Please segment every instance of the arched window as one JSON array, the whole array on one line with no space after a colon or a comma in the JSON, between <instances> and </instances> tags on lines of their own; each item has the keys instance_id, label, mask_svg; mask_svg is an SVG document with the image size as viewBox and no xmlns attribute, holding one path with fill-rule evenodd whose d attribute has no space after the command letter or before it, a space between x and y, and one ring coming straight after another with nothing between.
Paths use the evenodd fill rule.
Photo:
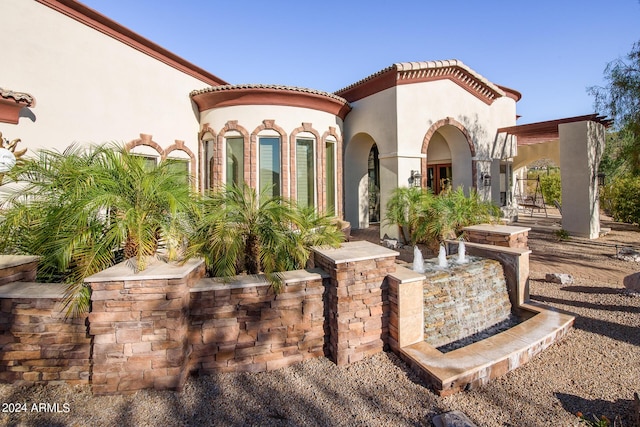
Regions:
<instances>
[{"instance_id":1,"label":"arched window","mask_svg":"<svg viewBox=\"0 0 640 427\"><path fill-rule=\"evenodd\" d=\"M315 154L314 152L315 140L308 138L297 138L296 142L296 195L297 203L303 207L315 207Z\"/></svg>"},{"instance_id":2,"label":"arched window","mask_svg":"<svg viewBox=\"0 0 640 427\"><path fill-rule=\"evenodd\" d=\"M281 195L281 141L279 136L261 136L258 138L259 144L259 160L258 164L259 170L259 175L258 173L260 194L266 190L266 195L276 197Z\"/></svg>"},{"instance_id":3,"label":"arched window","mask_svg":"<svg viewBox=\"0 0 640 427\"><path fill-rule=\"evenodd\" d=\"M225 146L226 154L226 185L234 185L238 186L244 182L244 138L240 136L230 136L225 138L226 142Z\"/></svg>"},{"instance_id":4,"label":"arched window","mask_svg":"<svg viewBox=\"0 0 640 427\"><path fill-rule=\"evenodd\" d=\"M336 209L337 203L337 189L336 182L337 160L336 141L328 140L325 143L325 173L326 177L325 188L326 212L330 215L335 215L337 211Z\"/></svg>"}]
</instances>

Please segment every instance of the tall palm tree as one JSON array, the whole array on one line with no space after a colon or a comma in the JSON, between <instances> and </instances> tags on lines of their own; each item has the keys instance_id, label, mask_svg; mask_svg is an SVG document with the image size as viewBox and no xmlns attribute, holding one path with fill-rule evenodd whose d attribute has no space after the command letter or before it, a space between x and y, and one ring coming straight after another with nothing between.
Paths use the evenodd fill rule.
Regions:
<instances>
[{"instance_id":1,"label":"tall palm tree","mask_svg":"<svg viewBox=\"0 0 640 427\"><path fill-rule=\"evenodd\" d=\"M254 189L245 184L225 186L202 201L202 216L191 240L191 254L201 254L204 258L210 274L228 278L242 272L250 274L265 273L277 293L281 290L281 272L305 267L312 245L338 245L345 236L330 221L328 217L318 216L314 211L299 209L292 202L280 197L268 197L266 188L259 198Z\"/></svg>"},{"instance_id":2,"label":"tall palm tree","mask_svg":"<svg viewBox=\"0 0 640 427\"><path fill-rule=\"evenodd\" d=\"M4 199L4 209L0 218L0 231L13 237L0 244L0 251L32 254L41 256L40 271L45 277L61 277L69 284L66 294L68 313L75 314L87 311L90 291L82 285L85 278L114 264L117 251L124 250L125 256L133 258L132 264L136 270L144 270L150 256L162 251L172 257L176 252L174 242L181 242L186 233L188 213L194 211L194 199L183 172L179 172L169 161L164 161L154 168L145 167L145 160L115 145L102 145L88 148L73 146L61 153L47 150L40 151L37 157L26 161L11 173L16 186Z\"/></svg>"}]
</instances>

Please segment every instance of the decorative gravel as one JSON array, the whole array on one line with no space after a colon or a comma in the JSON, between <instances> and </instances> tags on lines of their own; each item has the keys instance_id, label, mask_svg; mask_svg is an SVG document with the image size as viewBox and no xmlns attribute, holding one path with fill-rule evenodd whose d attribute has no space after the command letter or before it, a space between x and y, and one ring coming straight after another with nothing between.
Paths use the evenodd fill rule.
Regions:
<instances>
[{"instance_id":1,"label":"decorative gravel","mask_svg":"<svg viewBox=\"0 0 640 427\"><path fill-rule=\"evenodd\" d=\"M633 391L640 391L640 296L628 293L621 284L581 277L579 268L547 271L544 261L532 259L531 294L533 300L573 313L576 317L575 326L565 339L555 344L522 367L480 388L444 398L434 395L393 353L381 353L348 367L339 367L323 357L273 372L253 374L222 374L189 378L182 393L142 391L132 395L92 397L89 387L47 386L20 388L4 384L0 386L0 424L11 426L378 426L430 426L433 415L452 410L460 410L479 426L578 426L577 411L605 415L619 426L632 427L631 416ZM589 255L590 264L611 271L622 269L640 270L640 264L624 264L598 249ZM572 249L570 244L555 242L545 234L530 240L532 250L566 254ZM566 286L543 282L545 272L572 273L575 279L572 285ZM576 255L585 252L584 246L576 245ZM639 241L637 229L632 229L632 236ZM569 266L573 258L567 256ZM16 413L18 407L26 411Z\"/></svg>"}]
</instances>

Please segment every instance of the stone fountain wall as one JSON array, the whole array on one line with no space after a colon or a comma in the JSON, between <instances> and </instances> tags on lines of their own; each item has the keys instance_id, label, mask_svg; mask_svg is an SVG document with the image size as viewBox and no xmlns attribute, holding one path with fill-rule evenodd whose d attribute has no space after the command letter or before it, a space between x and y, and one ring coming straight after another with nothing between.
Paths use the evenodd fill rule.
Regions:
<instances>
[{"instance_id":1,"label":"stone fountain wall","mask_svg":"<svg viewBox=\"0 0 640 427\"><path fill-rule=\"evenodd\" d=\"M478 259L465 264L456 264L450 261L448 269L427 271L423 289L424 301L424 336L427 343L435 347L441 346L472 335L507 319L511 313L511 305L502 266L498 261L487 259Z\"/></svg>"}]
</instances>

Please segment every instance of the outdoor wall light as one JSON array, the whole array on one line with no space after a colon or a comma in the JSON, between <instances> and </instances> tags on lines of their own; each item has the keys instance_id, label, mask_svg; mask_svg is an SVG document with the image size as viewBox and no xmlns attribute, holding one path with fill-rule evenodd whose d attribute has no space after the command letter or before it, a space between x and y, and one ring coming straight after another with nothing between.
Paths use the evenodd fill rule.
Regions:
<instances>
[{"instance_id":1,"label":"outdoor wall light","mask_svg":"<svg viewBox=\"0 0 640 427\"><path fill-rule=\"evenodd\" d=\"M491 187L491 178L490 174L486 173L483 172L481 176L481 180L484 187Z\"/></svg>"},{"instance_id":2,"label":"outdoor wall light","mask_svg":"<svg viewBox=\"0 0 640 427\"><path fill-rule=\"evenodd\" d=\"M412 170L409 178L408 181L410 187L421 187L422 181L421 183L422 177L422 175L416 170Z\"/></svg>"},{"instance_id":3,"label":"outdoor wall light","mask_svg":"<svg viewBox=\"0 0 640 427\"><path fill-rule=\"evenodd\" d=\"M598 172L597 177L598 186L604 186L605 184L605 180L606 176L605 173L599 173Z\"/></svg>"}]
</instances>

